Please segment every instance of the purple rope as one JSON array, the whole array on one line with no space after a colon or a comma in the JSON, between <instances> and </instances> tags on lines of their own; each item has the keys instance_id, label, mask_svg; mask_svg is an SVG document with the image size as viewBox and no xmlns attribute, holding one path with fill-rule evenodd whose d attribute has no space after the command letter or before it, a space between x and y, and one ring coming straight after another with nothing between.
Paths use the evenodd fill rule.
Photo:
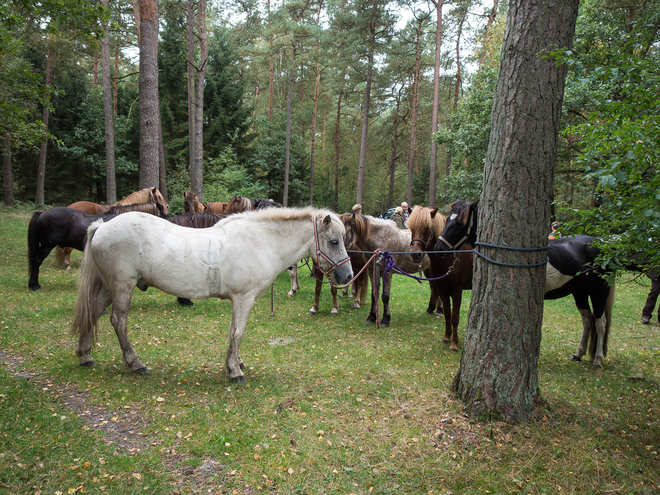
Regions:
<instances>
[{"instance_id":1,"label":"purple rope","mask_svg":"<svg viewBox=\"0 0 660 495\"><path fill-rule=\"evenodd\" d=\"M416 280L421 283L423 281L433 281L442 279L449 275L450 271L440 277L430 278L418 277L410 274L406 272L396 265L392 253L388 251L385 251L380 254L385 262L385 267L382 274L382 283L384 289L384 284L386 275L389 270L393 270L398 273L407 276ZM388 296L383 291L382 296Z\"/></svg>"}]
</instances>

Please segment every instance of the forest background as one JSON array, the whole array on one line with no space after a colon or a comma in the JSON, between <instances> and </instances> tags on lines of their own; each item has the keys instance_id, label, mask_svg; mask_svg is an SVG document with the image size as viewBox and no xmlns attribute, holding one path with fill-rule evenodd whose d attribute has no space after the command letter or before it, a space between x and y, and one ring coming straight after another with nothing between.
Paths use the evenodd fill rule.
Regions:
<instances>
[{"instance_id":1,"label":"forest background","mask_svg":"<svg viewBox=\"0 0 660 495\"><path fill-rule=\"evenodd\" d=\"M378 214L406 199L409 204L435 204L445 211L454 198L479 199L507 7L505 2L456 1L436 2L369 0L224 1L205 4L204 33L194 24L195 53L188 56L187 5L181 1L159 1L158 92L162 128L161 187L175 213L182 213L182 193L191 188L189 145L188 62L197 74L203 69L203 201L225 201L235 194L269 198L295 206L313 204L347 212L357 200L365 213ZM108 46L110 51L117 199L137 189L140 181L139 61L135 3L111 0L106 11L100 3L79 5L65 0L50 0L37 4L0 1L0 120L3 130L4 204L63 205L80 200L106 202L106 141L99 41L109 14ZM659 71L660 5L658 0L585 0L581 4L573 49L551 48L546 55L570 66L564 103L553 204L563 232L587 232L612 241L604 251L603 264L617 265L626 253L645 251L651 259L660 260L657 243L660 220L660 178L657 165L660 151L660 90ZM433 100L435 51L439 54L437 106ZM199 2L189 2L193 16L200 16ZM37 188L41 160L43 166L42 193ZM208 59L198 41L208 38ZM433 122L434 107L438 117L437 130Z\"/></svg>"}]
</instances>

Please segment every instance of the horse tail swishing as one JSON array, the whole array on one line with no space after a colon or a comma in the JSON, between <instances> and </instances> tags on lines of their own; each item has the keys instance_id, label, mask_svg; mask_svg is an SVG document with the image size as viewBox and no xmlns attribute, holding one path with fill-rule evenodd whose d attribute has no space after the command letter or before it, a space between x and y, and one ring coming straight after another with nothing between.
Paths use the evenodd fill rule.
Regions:
<instances>
[{"instance_id":1,"label":"horse tail swishing","mask_svg":"<svg viewBox=\"0 0 660 495\"><path fill-rule=\"evenodd\" d=\"M28 276L31 277L33 270L33 268L39 247L37 232L37 221L42 212L35 212L32 216L28 228Z\"/></svg>"},{"instance_id":2,"label":"horse tail swishing","mask_svg":"<svg viewBox=\"0 0 660 495\"><path fill-rule=\"evenodd\" d=\"M99 319L104 310L112 303L112 295L108 289L89 251L84 250L80 271L78 293L74 313L72 328L72 334L80 339L75 353L81 357L81 366L93 366L94 362L91 357L91 351L97 336ZM95 232L103 222L99 221L92 224L89 228L86 246L90 244Z\"/></svg>"}]
</instances>

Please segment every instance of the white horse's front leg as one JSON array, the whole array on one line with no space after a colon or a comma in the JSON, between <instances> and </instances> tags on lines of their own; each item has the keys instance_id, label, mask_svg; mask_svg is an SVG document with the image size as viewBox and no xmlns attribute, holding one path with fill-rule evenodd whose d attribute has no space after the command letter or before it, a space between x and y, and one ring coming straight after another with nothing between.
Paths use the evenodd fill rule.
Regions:
<instances>
[{"instance_id":1,"label":"white horse's front leg","mask_svg":"<svg viewBox=\"0 0 660 495\"><path fill-rule=\"evenodd\" d=\"M225 370L231 380L244 383L245 379L243 372L245 365L240 356L240 345L251 308L254 303L254 296L243 296L243 299L236 298L232 300L232 321L230 326L229 339L229 345L227 353Z\"/></svg>"},{"instance_id":2,"label":"white horse's front leg","mask_svg":"<svg viewBox=\"0 0 660 495\"><path fill-rule=\"evenodd\" d=\"M583 328L582 336L577 351L570 358L570 360L575 361L580 361L585 354L586 353L590 334L593 327L595 318L593 314L590 309L582 309L578 308L582 318Z\"/></svg>"},{"instance_id":3,"label":"white horse's front leg","mask_svg":"<svg viewBox=\"0 0 660 495\"><path fill-rule=\"evenodd\" d=\"M597 334L597 341L596 350L592 366L593 366L593 369L597 369L602 368L602 363L604 356L603 343L604 343L606 328L606 318L604 314L602 317L595 320L595 327Z\"/></svg>"}]
</instances>

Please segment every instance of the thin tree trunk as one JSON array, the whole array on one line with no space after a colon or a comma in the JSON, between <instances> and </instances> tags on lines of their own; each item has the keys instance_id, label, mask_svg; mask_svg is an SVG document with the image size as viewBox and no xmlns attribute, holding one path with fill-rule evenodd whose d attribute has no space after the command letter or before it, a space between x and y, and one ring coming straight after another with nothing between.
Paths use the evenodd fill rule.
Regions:
<instances>
[{"instance_id":1,"label":"thin tree trunk","mask_svg":"<svg viewBox=\"0 0 660 495\"><path fill-rule=\"evenodd\" d=\"M439 109L439 78L441 57L442 35L442 14L443 0L438 0L433 2L436 7L436 37L433 92L432 123L431 135L438 131ZM436 187L437 165L437 143L431 138L430 163L429 208L435 208L436 202Z\"/></svg>"},{"instance_id":2,"label":"thin tree trunk","mask_svg":"<svg viewBox=\"0 0 660 495\"><path fill-rule=\"evenodd\" d=\"M14 207L12 170L11 151L11 137L8 131L4 131L3 136L3 157L4 179L4 203L6 207Z\"/></svg>"},{"instance_id":3,"label":"thin tree trunk","mask_svg":"<svg viewBox=\"0 0 660 495\"><path fill-rule=\"evenodd\" d=\"M269 75L269 109L268 114L269 122L272 122L273 116L273 108L274 86L274 73L273 50L273 35L271 34L269 38L270 50ZM270 31L270 0L268 0L267 4L268 8L268 27Z\"/></svg>"},{"instance_id":4,"label":"thin tree trunk","mask_svg":"<svg viewBox=\"0 0 660 495\"><path fill-rule=\"evenodd\" d=\"M414 162L416 147L416 140L417 122L419 99L419 93L421 74L421 47L422 25L425 17L417 18L417 24L415 48L415 64L413 74L413 98L412 107L410 147L408 165L408 172L407 191L406 198L408 203L412 206L413 180Z\"/></svg>"},{"instance_id":5,"label":"thin tree trunk","mask_svg":"<svg viewBox=\"0 0 660 495\"><path fill-rule=\"evenodd\" d=\"M547 245L547 233L550 223L550 201L557 156L557 143L567 66L558 66L544 54L559 48L571 49L579 0L567 0L563 2L529 2L525 0L511 0L509 9L490 125L491 130L484 172L484 186L479 206L477 238L481 243L521 248L540 248ZM540 397L538 373L546 266L520 268L496 265L475 256L473 287L463 353L458 373L452 384L452 391L463 400L471 417L494 417L523 422L533 419L535 403ZM516 264L531 264L543 262L547 255L546 251L518 252L479 246L484 255L502 262Z\"/></svg>"},{"instance_id":6,"label":"thin tree trunk","mask_svg":"<svg viewBox=\"0 0 660 495\"><path fill-rule=\"evenodd\" d=\"M388 198L388 208L394 204L394 189L396 166L396 159L397 153L399 117L401 98L401 92L403 89L403 84L401 88L398 92L396 99L396 107L393 125L393 135L392 150L390 158L390 167L389 165L390 174Z\"/></svg>"},{"instance_id":7,"label":"thin tree trunk","mask_svg":"<svg viewBox=\"0 0 660 495\"><path fill-rule=\"evenodd\" d=\"M49 46L47 57L47 62L45 82L45 90L46 92L42 117L45 136L48 132L49 120L49 108L50 96L49 94L52 83L53 75L53 69L55 54L53 49ZM36 204L43 208L45 201L45 176L47 156L47 137L41 142L37 181L37 187Z\"/></svg>"},{"instance_id":8,"label":"thin tree trunk","mask_svg":"<svg viewBox=\"0 0 660 495\"><path fill-rule=\"evenodd\" d=\"M158 89L158 9L157 0L140 0L139 16L140 20L139 28L140 32L140 55L139 100L140 122L140 188L153 187L159 187L159 100Z\"/></svg>"},{"instance_id":9,"label":"thin tree trunk","mask_svg":"<svg viewBox=\"0 0 660 495\"><path fill-rule=\"evenodd\" d=\"M118 96L118 89L119 71L118 66L119 68L119 45L117 43L115 53L115 61L114 74L115 76L113 82L113 115L117 116Z\"/></svg>"},{"instance_id":10,"label":"thin tree trunk","mask_svg":"<svg viewBox=\"0 0 660 495\"><path fill-rule=\"evenodd\" d=\"M195 96L196 98L195 81L194 52L194 0L187 0L187 69L188 103L189 147L188 151L189 155L190 180L192 192L196 194L201 201L203 201L202 185L202 179L197 174L195 162L195 138L196 134L195 129Z\"/></svg>"},{"instance_id":11,"label":"thin tree trunk","mask_svg":"<svg viewBox=\"0 0 660 495\"><path fill-rule=\"evenodd\" d=\"M95 90L98 86L98 72L99 62L98 51L94 49L93 75L93 87ZM104 0L101 2L105 4Z\"/></svg>"},{"instance_id":12,"label":"thin tree trunk","mask_svg":"<svg viewBox=\"0 0 660 495\"><path fill-rule=\"evenodd\" d=\"M292 103L293 85L295 73L295 63L297 39L297 35L294 31L293 40L293 45L291 67L289 73L289 88L287 100L287 119L285 145L285 169L284 176L283 199L283 206L288 206L288 191L289 183L290 161L290 145L292 121Z\"/></svg>"},{"instance_id":13,"label":"thin tree trunk","mask_svg":"<svg viewBox=\"0 0 660 495\"><path fill-rule=\"evenodd\" d=\"M321 70L321 47L320 43L317 43L318 53L317 66L317 70L314 95L313 112L311 134L310 168L309 205L312 206L313 202L314 174L315 158L316 127L318 108L318 103L320 90Z\"/></svg>"},{"instance_id":14,"label":"thin tree trunk","mask_svg":"<svg viewBox=\"0 0 660 495\"><path fill-rule=\"evenodd\" d=\"M345 87L346 69L342 76L342 82L338 97L337 106L337 115L334 134L334 142L335 152L333 164L334 178L333 210L334 211L338 211L338 200L339 178L339 165L340 143L340 126L341 104Z\"/></svg>"},{"instance_id":15,"label":"thin tree trunk","mask_svg":"<svg viewBox=\"0 0 660 495\"><path fill-rule=\"evenodd\" d=\"M165 155L164 140L162 126L162 119L159 118L159 184L158 188L166 202L168 201L167 180L167 171Z\"/></svg>"},{"instance_id":16,"label":"thin tree trunk","mask_svg":"<svg viewBox=\"0 0 660 495\"><path fill-rule=\"evenodd\" d=\"M103 89L104 114L106 155L106 198L107 204L111 205L117 202L115 168L115 157L113 111L113 103L112 98L110 57L109 38L109 20L105 27L105 35L101 42L102 87ZM109 0L101 0L106 10L108 9Z\"/></svg>"},{"instance_id":17,"label":"thin tree trunk","mask_svg":"<svg viewBox=\"0 0 660 495\"><path fill-rule=\"evenodd\" d=\"M491 29L498 11L498 0L493 0L493 6L487 20L484 30L484 34L480 53L479 58L478 68L480 69L483 64L485 57L487 53L487 46L490 36Z\"/></svg>"},{"instance_id":18,"label":"thin tree trunk","mask_svg":"<svg viewBox=\"0 0 660 495\"><path fill-rule=\"evenodd\" d=\"M362 204L364 180L366 166L367 144L369 121L370 95L372 81L374 54L373 42L368 57L367 75L364 99L363 108L364 113L363 118L359 158L359 163L357 184L356 193L356 203ZM373 21L371 26L372 42L375 38L375 25Z\"/></svg>"},{"instance_id":19,"label":"thin tree trunk","mask_svg":"<svg viewBox=\"0 0 660 495\"><path fill-rule=\"evenodd\" d=\"M198 198L202 201L203 181L203 112L204 90L205 74L208 61L208 47L206 29L206 0L199 0L198 9L198 32L200 47L200 61L197 73L195 92L195 115L194 170L191 170L191 176L195 177L197 188L199 189Z\"/></svg>"}]
</instances>

